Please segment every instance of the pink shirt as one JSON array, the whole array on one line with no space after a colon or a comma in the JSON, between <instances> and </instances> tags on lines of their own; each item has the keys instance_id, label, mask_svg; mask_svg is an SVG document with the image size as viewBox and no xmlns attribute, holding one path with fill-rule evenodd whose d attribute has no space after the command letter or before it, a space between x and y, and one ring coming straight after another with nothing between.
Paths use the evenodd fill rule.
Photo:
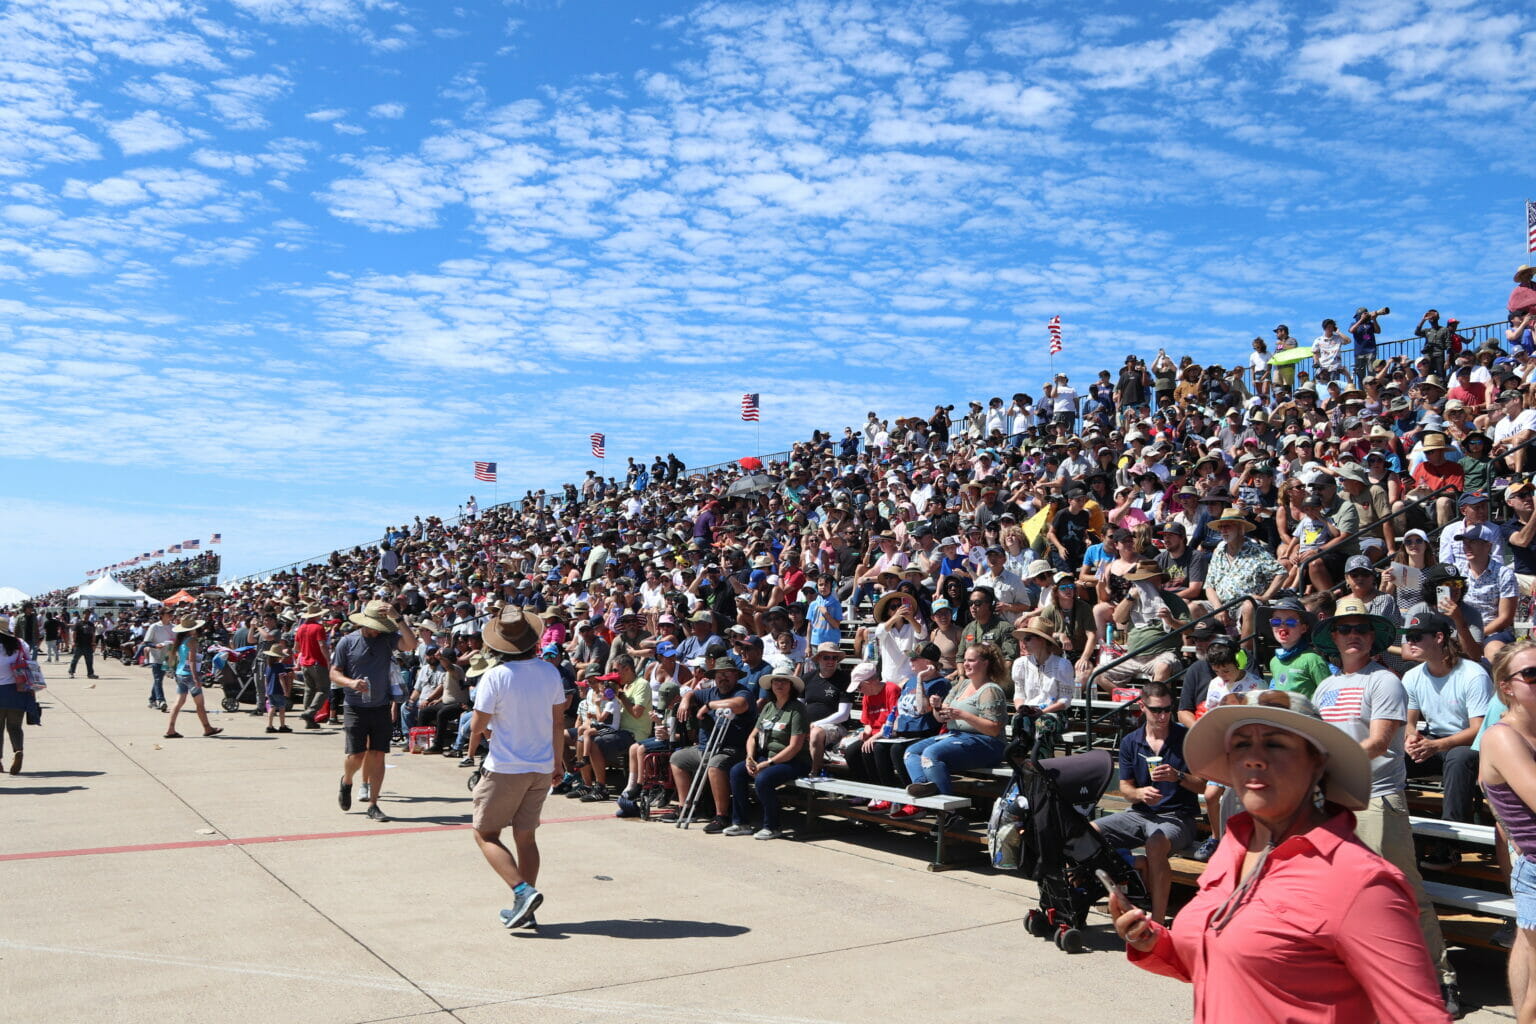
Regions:
<instances>
[{"instance_id":1,"label":"pink shirt","mask_svg":"<svg viewBox=\"0 0 1536 1024\"><path fill-rule=\"evenodd\" d=\"M1209 921L1238 884L1243 860L1255 826L1247 813L1234 816L1201 879L1199 892L1175 919L1171 930L1157 926L1158 944L1148 953L1129 950L1130 960L1148 971L1194 983L1196 1024L1363 1024L1373 1021L1444 1024L1449 1021L1421 934L1415 897L1400 871L1357 841L1353 813L1330 805L1334 815L1311 831L1288 838L1271 852L1262 875L1222 931L1210 929Z\"/></svg>"}]
</instances>

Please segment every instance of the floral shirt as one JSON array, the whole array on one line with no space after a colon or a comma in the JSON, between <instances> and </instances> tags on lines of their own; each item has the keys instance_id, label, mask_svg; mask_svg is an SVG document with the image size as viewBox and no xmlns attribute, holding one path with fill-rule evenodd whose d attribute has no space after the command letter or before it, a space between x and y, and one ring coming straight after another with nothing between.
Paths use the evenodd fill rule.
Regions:
<instances>
[{"instance_id":1,"label":"floral shirt","mask_svg":"<svg viewBox=\"0 0 1536 1024\"><path fill-rule=\"evenodd\" d=\"M1244 543L1235 556L1229 553L1225 542L1220 543L1210 559L1206 579L1207 584L1214 592L1223 605L1244 594L1260 594L1266 591L1281 569L1278 559L1264 546L1255 540L1245 538Z\"/></svg>"}]
</instances>

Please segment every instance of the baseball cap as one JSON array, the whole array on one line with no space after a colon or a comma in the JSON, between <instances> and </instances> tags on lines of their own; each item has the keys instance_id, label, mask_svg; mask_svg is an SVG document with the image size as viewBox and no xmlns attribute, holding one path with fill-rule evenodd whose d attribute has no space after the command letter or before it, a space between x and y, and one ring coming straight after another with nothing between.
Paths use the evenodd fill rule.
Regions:
<instances>
[{"instance_id":1,"label":"baseball cap","mask_svg":"<svg viewBox=\"0 0 1536 1024\"><path fill-rule=\"evenodd\" d=\"M850 674L850 683L847 693L857 693L862 683L877 678L877 668L872 662L862 662L855 666Z\"/></svg>"},{"instance_id":2,"label":"baseball cap","mask_svg":"<svg viewBox=\"0 0 1536 1024\"><path fill-rule=\"evenodd\" d=\"M677 646L668 640L657 644L655 650L657 656L665 658L675 657L677 654Z\"/></svg>"},{"instance_id":3,"label":"baseball cap","mask_svg":"<svg viewBox=\"0 0 1536 1024\"><path fill-rule=\"evenodd\" d=\"M1449 618L1437 612L1427 611L1422 611L1413 615L1401 628L1400 632L1404 634L1411 632L1437 632L1455 636L1456 630Z\"/></svg>"},{"instance_id":4,"label":"baseball cap","mask_svg":"<svg viewBox=\"0 0 1536 1024\"><path fill-rule=\"evenodd\" d=\"M1458 507L1465 507L1469 505L1485 502L1488 500L1488 493L1481 491L1469 491L1462 494L1458 500Z\"/></svg>"},{"instance_id":5,"label":"baseball cap","mask_svg":"<svg viewBox=\"0 0 1536 1024\"><path fill-rule=\"evenodd\" d=\"M1346 561L1345 570L1346 574L1361 571L1373 572L1374 570L1371 559L1365 555L1353 555Z\"/></svg>"},{"instance_id":6,"label":"baseball cap","mask_svg":"<svg viewBox=\"0 0 1536 1024\"><path fill-rule=\"evenodd\" d=\"M1495 542L1497 538L1497 532L1490 526L1486 524L1478 524L1464 528L1458 538L1463 541L1474 540L1489 543Z\"/></svg>"}]
</instances>

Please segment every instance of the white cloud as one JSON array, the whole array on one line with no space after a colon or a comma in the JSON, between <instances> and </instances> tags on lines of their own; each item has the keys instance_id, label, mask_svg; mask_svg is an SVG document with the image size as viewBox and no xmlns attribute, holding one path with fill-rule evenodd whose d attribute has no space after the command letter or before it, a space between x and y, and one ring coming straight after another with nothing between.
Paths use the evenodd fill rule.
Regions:
<instances>
[{"instance_id":1,"label":"white cloud","mask_svg":"<svg viewBox=\"0 0 1536 1024\"><path fill-rule=\"evenodd\" d=\"M108 123L106 130L126 156L178 148L187 144L192 137L181 125L157 111L143 111L125 120Z\"/></svg>"},{"instance_id":2,"label":"white cloud","mask_svg":"<svg viewBox=\"0 0 1536 1024\"><path fill-rule=\"evenodd\" d=\"M398 119L404 116L406 109L404 104L396 102L387 102L374 105L368 109L369 116L376 118L389 119Z\"/></svg>"},{"instance_id":3,"label":"white cloud","mask_svg":"<svg viewBox=\"0 0 1536 1024\"><path fill-rule=\"evenodd\" d=\"M263 112L264 106L285 93L292 84L287 77L269 73L216 80L212 83L215 91L208 93L207 101L221 120L232 127L242 129L258 129L268 127L268 122Z\"/></svg>"},{"instance_id":4,"label":"white cloud","mask_svg":"<svg viewBox=\"0 0 1536 1024\"><path fill-rule=\"evenodd\" d=\"M323 122L329 122L337 120L345 116L348 111L344 108L322 108L308 112L305 116L308 120Z\"/></svg>"}]
</instances>

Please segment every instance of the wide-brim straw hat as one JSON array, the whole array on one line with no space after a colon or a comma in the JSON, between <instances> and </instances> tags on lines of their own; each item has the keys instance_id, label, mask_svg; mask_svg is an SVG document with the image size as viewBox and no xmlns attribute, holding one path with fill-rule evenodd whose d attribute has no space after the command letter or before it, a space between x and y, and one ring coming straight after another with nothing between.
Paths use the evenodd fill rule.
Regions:
<instances>
[{"instance_id":1,"label":"wide-brim straw hat","mask_svg":"<svg viewBox=\"0 0 1536 1024\"><path fill-rule=\"evenodd\" d=\"M326 613L326 609L320 606L313 604L304 604L299 608L298 615L300 619L306 619L323 617Z\"/></svg>"},{"instance_id":2,"label":"wide-brim straw hat","mask_svg":"<svg viewBox=\"0 0 1536 1024\"><path fill-rule=\"evenodd\" d=\"M1184 745L1184 757L1192 774L1229 786L1235 785L1228 763L1227 745L1232 732L1248 724L1259 724L1283 729L1303 737L1326 755L1324 792L1328 800L1354 811L1368 807L1371 790L1370 760L1360 743L1335 725L1321 719L1312 703L1299 693L1276 690L1256 690L1234 695L1242 704L1222 704L1207 711L1188 732Z\"/></svg>"},{"instance_id":3,"label":"wide-brim straw hat","mask_svg":"<svg viewBox=\"0 0 1536 1024\"><path fill-rule=\"evenodd\" d=\"M1063 651L1063 646L1056 636L1035 626L1018 626L1013 631L1014 636L1021 637L1032 636L1045 641L1059 654Z\"/></svg>"},{"instance_id":4,"label":"wide-brim straw hat","mask_svg":"<svg viewBox=\"0 0 1536 1024\"><path fill-rule=\"evenodd\" d=\"M286 644L276 644L267 650L262 652L262 657L270 659L281 660L290 656L290 652Z\"/></svg>"},{"instance_id":5,"label":"wide-brim straw hat","mask_svg":"<svg viewBox=\"0 0 1536 1024\"><path fill-rule=\"evenodd\" d=\"M534 612L515 606L506 606L501 609L498 616L488 621L482 630L482 640L487 647L499 652L517 655L531 652L537 647L544 630L544 620Z\"/></svg>"},{"instance_id":6,"label":"wide-brim straw hat","mask_svg":"<svg viewBox=\"0 0 1536 1024\"><path fill-rule=\"evenodd\" d=\"M1217 528L1227 525L1237 525L1242 527L1244 533L1251 532L1256 529L1256 525L1247 519L1236 509L1229 509L1219 517L1210 521L1210 527Z\"/></svg>"},{"instance_id":7,"label":"wide-brim straw hat","mask_svg":"<svg viewBox=\"0 0 1536 1024\"><path fill-rule=\"evenodd\" d=\"M876 603L873 610L873 615L876 622L882 621L893 602L901 601L910 603L914 600L910 595L900 591L892 591L882 596Z\"/></svg>"},{"instance_id":8,"label":"wide-brim straw hat","mask_svg":"<svg viewBox=\"0 0 1536 1024\"><path fill-rule=\"evenodd\" d=\"M11 620L8 616L0 616L0 635L10 636L15 637L12 625Z\"/></svg>"},{"instance_id":9,"label":"wide-brim straw hat","mask_svg":"<svg viewBox=\"0 0 1536 1024\"><path fill-rule=\"evenodd\" d=\"M394 633L400 628L390 619L389 614L394 608L387 602L375 600L367 603L362 611L349 615L349 621L358 626L377 630L382 633Z\"/></svg>"},{"instance_id":10,"label":"wide-brim straw hat","mask_svg":"<svg viewBox=\"0 0 1536 1024\"><path fill-rule=\"evenodd\" d=\"M1373 626L1374 634L1371 654L1375 655L1385 652L1397 639L1397 630L1394 624L1383 616L1372 614L1365 603L1356 598L1350 597L1337 602L1333 615L1318 622L1313 634L1313 645L1325 657L1336 658L1340 654L1331 634L1332 624L1342 618L1364 618Z\"/></svg>"},{"instance_id":11,"label":"wide-brim straw hat","mask_svg":"<svg viewBox=\"0 0 1536 1024\"><path fill-rule=\"evenodd\" d=\"M1426 433L1420 445L1422 451L1446 450L1450 447L1444 434L1440 433Z\"/></svg>"},{"instance_id":12,"label":"wide-brim straw hat","mask_svg":"<svg viewBox=\"0 0 1536 1024\"><path fill-rule=\"evenodd\" d=\"M1134 570L1124 575L1123 579L1129 582L1137 582L1151 579L1164 574L1164 570L1153 560L1143 560L1138 562Z\"/></svg>"},{"instance_id":13,"label":"wide-brim straw hat","mask_svg":"<svg viewBox=\"0 0 1536 1024\"><path fill-rule=\"evenodd\" d=\"M800 676L790 673L773 673L759 679L757 684L763 691L771 693L771 687L775 680L788 680L796 694L803 694L805 687L804 681Z\"/></svg>"},{"instance_id":14,"label":"wide-brim straw hat","mask_svg":"<svg viewBox=\"0 0 1536 1024\"><path fill-rule=\"evenodd\" d=\"M181 620L174 625L173 630L176 633L189 633L201 628L206 624L206 620L196 620L189 617Z\"/></svg>"},{"instance_id":15,"label":"wide-brim straw hat","mask_svg":"<svg viewBox=\"0 0 1536 1024\"><path fill-rule=\"evenodd\" d=\"M467 665L465 674L468 679L478 678L491 668L492 664L483 651L476 651L471 657Z\"/></svg>"}]
</instances>

